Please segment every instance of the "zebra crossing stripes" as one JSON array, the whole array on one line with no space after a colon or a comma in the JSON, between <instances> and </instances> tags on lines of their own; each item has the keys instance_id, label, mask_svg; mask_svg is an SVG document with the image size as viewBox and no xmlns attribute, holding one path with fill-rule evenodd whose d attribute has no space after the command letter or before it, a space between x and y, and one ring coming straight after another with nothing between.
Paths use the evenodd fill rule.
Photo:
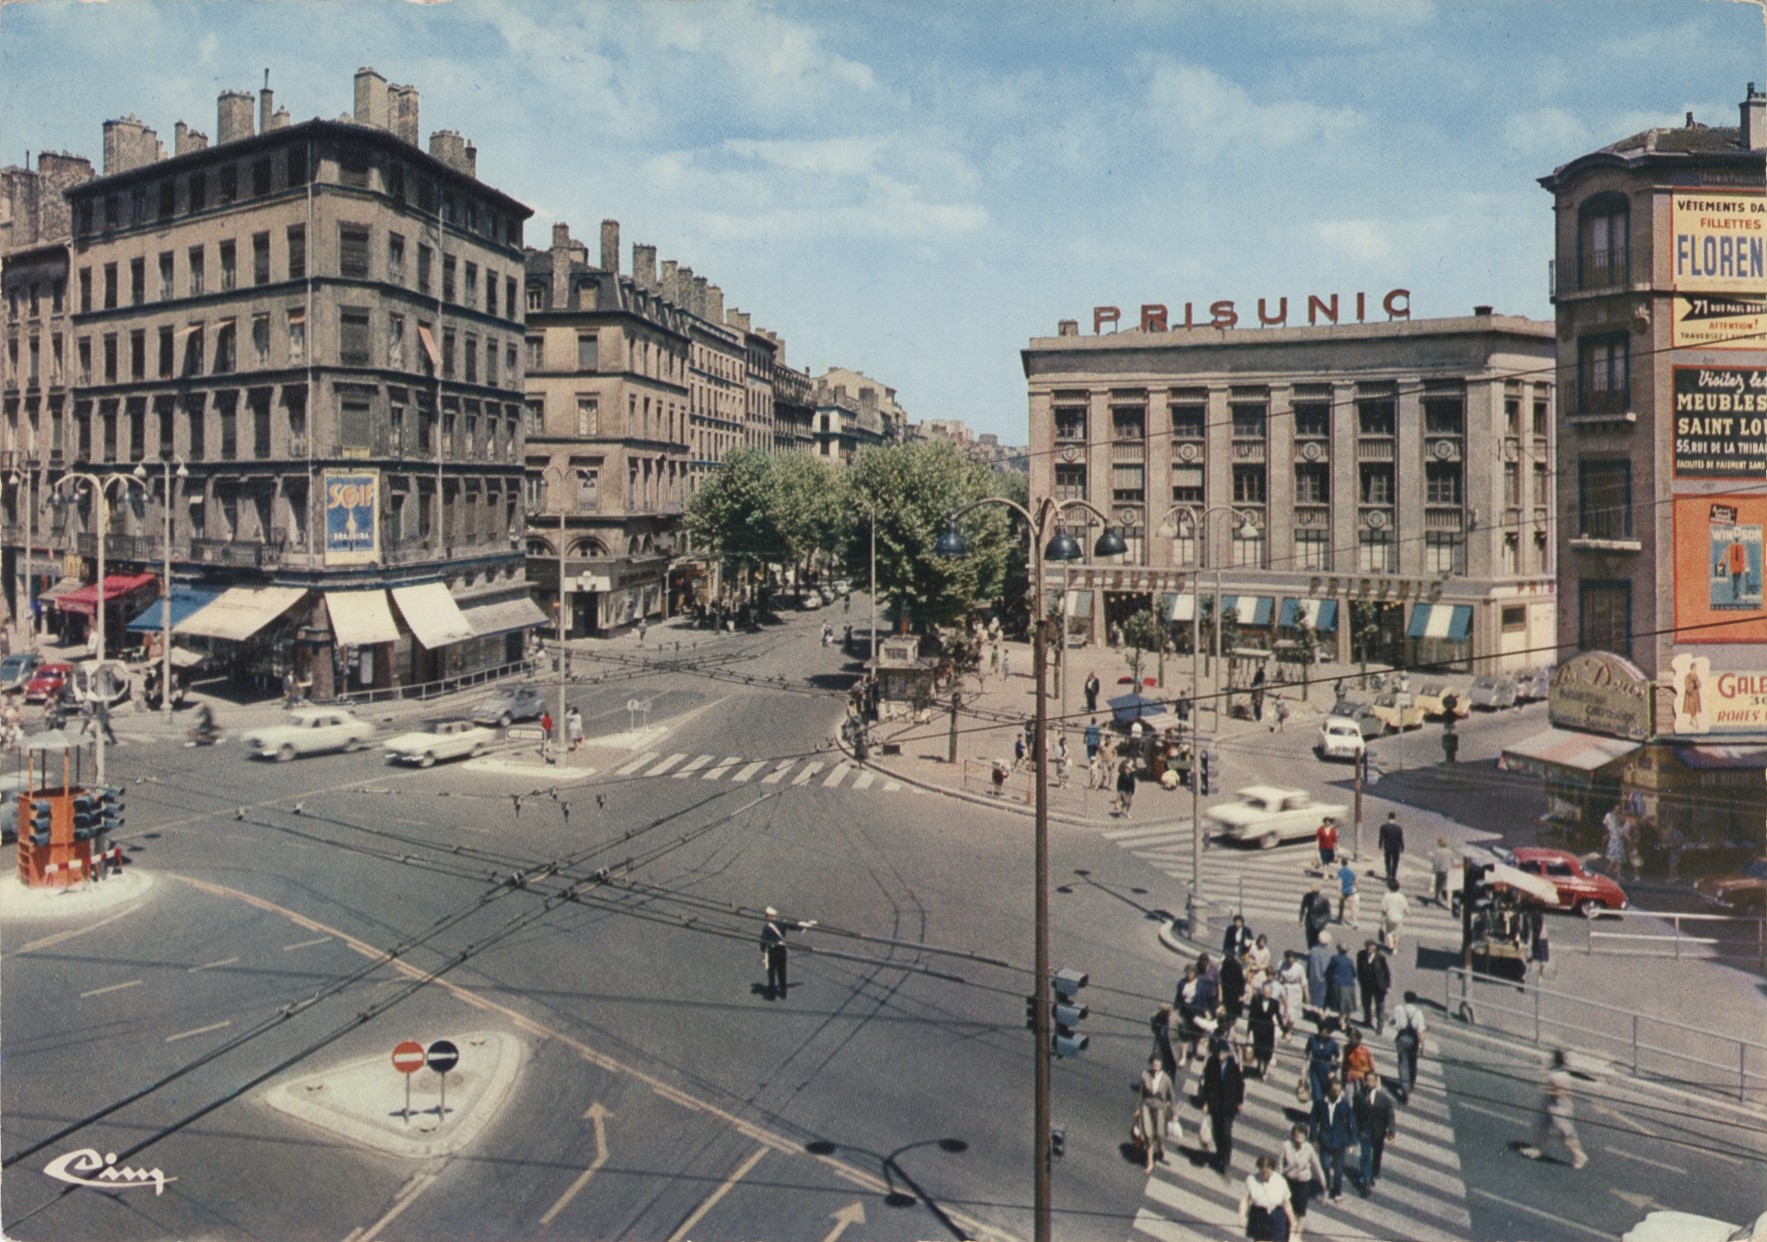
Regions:
<instances>
[{"instance_id":1,"label":"zebra crossing stripes","mask_svg":"<svg viewBox=\"0 0 1767 1242\"><path fill-rule=\"evenodd\" d=\"M728 781L734 785L754 781L767 785L814 786L824 789L877 790L883 793L925 793L921 787L903 782L846 757L819 760L801 758L748 760L738 755L724 756L708 753L691 756L685 751L664 756L660 752L646 751L613 770L612 775L624 777L666 777L676 780Z\"/></svg>"},{"instance_id":2,"label":"zebra crossing stripes","mask_svg":"<svg viewBox=\"0 0 1767 1242\"><path fill-rule=\"evenodd\" d=\"M709 755L701 755L687 762L687 763L673 773L673 779L685 779L691 776L713 758Z\"/></svg>"},{"instance_id":3,"label":"zebra crossing stripes","mask_svg":"<svg viewBox=\"0 0 1767 1242\"><path fill-rule=\"evenodd\" d=\"M851 787L855 790L863 790L869 788L876 778L876 772L871 769L863 769L859 773Z\"/></svg>"},{"instance_id":4,"label":"zebra crossing stripes","mask_svg":"<svg viewBox=\"0 0 1767 1242\"><path fill-rule=\"evenodd\" d=\"M767 760L755 760L742 768L731 778L734 783L745 783L752 779L766 764Z\"/></svg>"},{"instance_id":5,"label":"zebra crossing stripes","mask_svg":"<svg viewBox=\"0 0 1767 1242\"><path fill-rule=\"evenodd\" d=\"M658 758L660 752L649 751L642 754L636 759L617 769L615 774L623 776L632 775Z\"/></svg>"},{"instance_id":6,"label":"zebra crossing stripes","mask_svg":"<svg viewBox=\"0 0 1767 1242\"><path fill-rule=\"evenodd\" d=\"M777 784L782 780L795 761L789 759L778 762L774 770L763 779L762 784Z\"/></svg>"},{"instance_id":7,"label":"zebra crossing stripes","mask_svg":"<svg viewBox=\"0 0 1767 1242\"><path fill-rule=\"evenodd\" d=\"M666 758L643 774L648 777L652 777L662 775L684 760L687 756L683 753L676 753Z\"/></svg>"},{"instance_id":8,"label":"zebra crossing stripes","mask_svg":"<svg viewBox=\"0 0 1767 1242\"><path fill-rule=\"evenodd\" d=\"M795 775L790 783L794 786L803 786L825 766L819 762L809 762Z\"/></svg>"},{"instance_id":9,"label":"zebra crossing stripes","mask_svg":"<svg viewBox=\"0 0 1767 1242\"><path fill-rule=\"evenodd\" d=\"M702 780L719 780L727 773L729 769L741 761L741 756L730 756L703 774Z\"/></svg>"},{"instance_id":10,"label":"zebra crossing stripes","mask_svg":"<svg viewBox=\"0 0 1767 1242\"><path fill-rule=\"evenodd\" d=\"M821 782L823 788L837 788L846 775L855 769L855 765L848 761L843 761L834 766L828 777Z\"/></svg>"}]
</instances>

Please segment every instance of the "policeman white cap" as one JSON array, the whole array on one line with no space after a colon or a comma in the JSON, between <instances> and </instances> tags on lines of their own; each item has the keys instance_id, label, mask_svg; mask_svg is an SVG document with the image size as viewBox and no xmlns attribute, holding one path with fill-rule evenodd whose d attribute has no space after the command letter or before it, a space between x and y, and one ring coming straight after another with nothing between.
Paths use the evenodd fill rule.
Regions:
<instances>
[{"instance_id":1,"label":"policeman white cap","mask_svg":"<svg viewBox=\"0 0 1767 1242\"><path fill-rule=\"evenodd\" d=\"M774 918L778 916L778 911L775 907L768 906L765 910L765 916L768 918Z\"/></svg>"}]
</instances>

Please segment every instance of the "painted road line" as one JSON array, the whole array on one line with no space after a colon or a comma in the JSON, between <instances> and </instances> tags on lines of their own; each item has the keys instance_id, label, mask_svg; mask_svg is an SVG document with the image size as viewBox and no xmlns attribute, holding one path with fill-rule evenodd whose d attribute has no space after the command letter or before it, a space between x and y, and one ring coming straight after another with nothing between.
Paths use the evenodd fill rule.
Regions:
<instances>
[{"instance_id":1,"label":"painted road line","mask_svg":"<svg viewBox=\"0 0 1767 1242\"><path fill-rule=\"evenodd\" d=\"M231 1019L166 1037L164 1041L168 1043L175 1042L188 1038L226 1028L232 1025Z\"/></svg>"},{"instance_id":2,"label":"painted road line","mask_svg":"<svg viewBox=\"0 0 1767 1242\"><path fill-rule=\"evenodd\" d=\"M668 1242L682 1242L692 1236L692 1230L730 1190L736 1186L770 1150L766 1147L760 1147L728 1177L723 1180L715 1191L694 1211L670 1237Z\"/></svg>"},{"instance_id":3,"label":"painted road line","mask_svg":"<svg viewBox=\"0 0 1767 1242\"><path fill-rule=\"evenodd\" d=\"M592 1121L596 1140L597 1156L555 1202L539 1222L542 1230L546 1229L557 1216L583 1189L609 1158L605 1121L608 1114L604 1106L597 1101L582 1116Z\"/></svg>"},{"instance_id":4,"label":"painted road line","mask_svg":"<svg viewBox=\"0 0 1767 1242\"><path fill-rule=\"evenodd\" d=\"M886 780L882 788L885 793L893 793L899 791L902 787L901 783L895 779Z\"/></svg>"},{"instance_id":5,"label":"painted road line","mask_svg":"<svg viewBox=\"0 0 1767 1242\"><path fill-rule=\"evenodd\" d=\"M821 782L823 788L835 788L843 781L847 774L853 770L853 766L850 762L842 761L834 766L828 777Z\"/></svg>"},{"instance_id":6,"label":"painted road line","mask_svg":"<svg viewBox=\"0 0 1767 1242\"><path fill-rule=\"evenodd\" d=\"M807 763L792 780L791 785L796 786L803 786L825 766L821 763L812 761Z\"/></svg>"},{"instance_id":7,"label":"painted road line","mask_svg":"<svg viewBox=\"0 0 1767 1242\"><path fill-rule=\"evenodd\" d=\"M1608 1154L1686 1176L1687 1170L1679 1166L1641 1156L1609 1146L1603 1146L1602 1150Z\"/></svg>"},{"instance_id":8,"label":"painted road line","mask_svg":"<svg viewBox=\"0 0 1767 1242\"><path fill-rule=\"evenodd\" d=\"M707 780L719 780L735 765L741 761L741 756L729 756L709 771L705 773L702 779Z\"/></svg>"},{"instance_id":9,"label":"painted road line","mask_svg":"<svg viewBox=\"0 0 1767 1242\"><path fill-rule=\"evenodd\" d=\"M654 761L659 757L660 752L649 751L615 770L615 775L625 776L630 775Z\"/></svg>"},{"instance_id":10,"label":"painted road line","mask_svg":"<svg viewBox=\"0 0 1767 1242\"><path fill-rule=\"evenodd\" d=\"M85 935L107 924L134 912L131 907L90 925L58 932L27 944L14 951L15 955L48 948L78 936Z\"/></svg>"},{"instance_id":11,"label":"painted road line","mask_svg":"<svg viewBox=\"0 0 1767 1242\"><path fill-rule=\"evenodd\" d=\"M333 937L327 936L322 936L317 938L283 946L283 951L287 952L314 946L328 942Z\"/></svg>"},{"instance_id":12,"label":"painted road line","mask_svg":"<svg viewBox=\"0 0 1767 1242\"><path fill-rule=\"evenodd\" d=\"M78 995L82 998L91 997L142 985L143 980L138 979L130 981L111 985L83 992Z\"/></svg>"},{"instance_id":13,"label":"painted road line","mask_svg":"<svg viewBox=\"0 0 1767 1242\"><path fill-rule=\"evenodd\" d=\"M709 754L702 754L687 763L672 774L674 779L685 779L712 761L713 756Z\"/></svg>"},{"instance_id":14,"label":"painted road line","mask_svg":"<svg viewBox=\"0 0 1767 1242\"><path fill-rule=\"evenodd\" d=\"M1577 1221L1563 1217L1493 1193L1476 1187L1469 1188L1469 1193L1513 1209L1525 1212L1557 1224L1603 1240L1611 1240L1613 1234L1584 1225Z\"/></svg>"},{"instance_id":15,"label":"painted road line","mask_svg":"<svg viewBox=\"0 0 1767 1242\"><path fill-rule=\"evenodd\" d=\"M746 783L764 767L767 761L759 760L750 763L738 771L731 779L736 783Z\"/></svg>"},{"instance_id":16,"label":"painted road line","mask_svg":"<svg viewBox=\"0 0 1767 1242\"><path fill-rule=\"evenodd\" d=\"M787 771L796 760L788 759L779 762L773 771L763 778L762 783L767 784L775 784L781 781Z\"/></svg>"},{"instance_id":17,"label":"painted road line","mask_svg":"<svg viewBox=\"0 0 1767 1242\"><path fill-rule=\"evenodd\" d=\"M653 777L662 775L688 757L683 753L676 753L666 758L643 774L648 777Z\"/></svg>"},{"instance_id":18,"label":"painted road line","mask_svg":"<svg viewBox=\"0 0 1767 1242\"><path fill-rule=\"evenodd\" d=\"M373 1242L379 1231L397 1218L419 1196L437 1180L438 1174L432 1173L415 1174L404 1186L386 1214L358 1235L360 1242Z\"/></svg>"},{"instance_id":19,"label":"painted road line","mask_svg":"<svg viewBox=\"0 0 1767 1242\"><path fill-rule=\"evenodd\" d=\"M188 973L192 973L217 968L235 964L241 960L236 956L188 968Z\"/></svg>"},{"instance_id":20,"label":"painted road line","mask_svg":"<svg viewBox=\"0 0 1767 1242\"><path fill-rule=\"evenodd\" d=\"M1160 1242L1193 1242L1195 1236L1193 1232L1185 1227L1154 1214L1144 1207L1139 1209L1133 1223L1135 1229L1156 1239Z\"/></svg>"},{"instance_id":21,"label":"painted road line","mask_svg":"<svg viewBox=\"0 0 1767 1242\"><path fill-rule=\"evenodd\" d=\"M852 788L856 790L863 790L869 788L876 779L876 772L870 768L861 771L855 779Z\"/></svg>"},{"instance_id":22,"label":"painted road line","mask_svg":"<svg viewBox=\"0 0 1767 1242\"><path fill-rule=\"evenodd\" d=\"M1106 839L1127 848L1131 848L1142 842L1163 837L1175 840L1181 839L1188 840L1191 834L1188 826L1179 829L1171 825L1108 830L1100 834Z\"/></svg>"}]
</instances>

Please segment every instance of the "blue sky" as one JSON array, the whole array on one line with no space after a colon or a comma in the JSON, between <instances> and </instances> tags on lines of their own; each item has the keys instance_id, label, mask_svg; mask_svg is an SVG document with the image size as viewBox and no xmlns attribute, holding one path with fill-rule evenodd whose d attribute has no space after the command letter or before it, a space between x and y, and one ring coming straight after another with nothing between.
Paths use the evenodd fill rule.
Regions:
<instances>
[{"instance_id":1,"label":"blue sky","mask_svg":"<svg viewBox=\"0 0 1767 1242\"><path fill-rule=\"evenodd\" d=\"M1534 179L1571 158L1646 127L1698 120L1734 126L1746 82L1767 83L1767 41L1757 0L1120 0L1116 3L688 0L109 0L34 0L0 6L0 161L54 148L100 157L102 120L134 112L168 141L178 118L214 134L216 93L270 83L296 120L347 113L357 65L421 89L423 130L458 129L478 145L480 177L533 206L529 242L544 245L560 219L593 247L602 217L621 220L623 249L647 241L723 287L727 302L783 335L794 366L852 366L894 386L913 418L961 418L1012 443L1026 440L1021 347L1071 316L1089 332L1092 306L1235 299L1244 313L1266 298L1410 289L1414 317L1466 314L1475 303L1546 319L1551 207Z\"/></svg>"}]
</instances>

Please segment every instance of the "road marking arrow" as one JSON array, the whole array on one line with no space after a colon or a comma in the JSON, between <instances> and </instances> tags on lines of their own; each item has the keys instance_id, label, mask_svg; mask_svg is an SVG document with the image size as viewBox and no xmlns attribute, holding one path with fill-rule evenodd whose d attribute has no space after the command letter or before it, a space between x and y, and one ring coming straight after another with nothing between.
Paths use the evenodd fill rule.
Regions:
<instances>
[{"instance_id":1,"label":"road marking arrow","mask_svg":"<svg viewBox=\"0 0 1767 1242\"><path fill-rule=\"evenodd\" d=\"M610 1115L603 1105L598 1101L591 1104L582 1117L591 1121L594 1130L597 1154L594 1160L572 1183L540 1220L540 1228L545 1229L588 1183L609 1158L605 1122L606 1117Z\"/></svg>"},{"instance_id":2,"label":"road marking arrow","mask_svg":"<svg viewBox=\"0 0 1767 1242\"><path fill-rule=\"evenodd\" d=\"M831 1215L836 1222L834 1228L824 1237L823 1242L835 1242L850 1225L865 1224L865 1215L861 1201L855 1201Z\"/></svg>"},{"instance_id":3,"label":"road marking arrow","mask_svg":"<svg viewBox=\"0 0 1767 1242\"><path fill-rule=\"evenodd\" d=\"M1610 1193L1641 1212L1653 1210L1661 1206L1652 1196L1615 1187L1609 1187Z\"/></svg>"}]
</instances>

